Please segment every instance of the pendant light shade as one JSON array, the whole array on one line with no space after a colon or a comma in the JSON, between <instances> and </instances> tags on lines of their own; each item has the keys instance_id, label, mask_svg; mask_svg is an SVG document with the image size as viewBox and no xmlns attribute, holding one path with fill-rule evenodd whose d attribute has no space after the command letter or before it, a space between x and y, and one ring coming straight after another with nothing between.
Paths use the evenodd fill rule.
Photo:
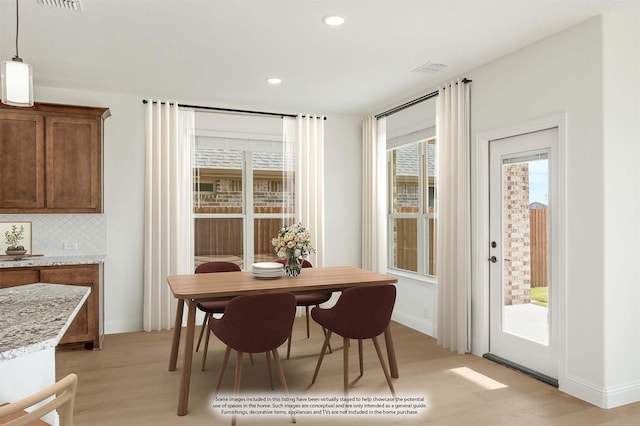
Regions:
<instances>
[{"instance_id":1,"label":"pendant light shade","mask_svg":"<svg viewBox=\"0 0 640 426\"><path fill-rule=\"evenodd\" d=\"M16 48L16 54L11 61L6 61L0 62L0 82L1 96L0 101L5 104L14 106L25 107L33 106L33 93L32 70L31 65L24 63L19 56L18 49L19 21L19 5L18 0L16 0L16 36L15 40Z\"/></svg>"},{"instance_id":2,"label":"pendant light shade","mask_svg":"<svg viewBox=\"0 0 640 426\"><path fill-rule=\"evenodd\" d=\"M11 61L4 61L0 63L1 93L1 102L8 105L24 107L33 106L33 90L32 69L31 65L24 63L20 60L15 59Z\"/></svg>"}]
</instances>

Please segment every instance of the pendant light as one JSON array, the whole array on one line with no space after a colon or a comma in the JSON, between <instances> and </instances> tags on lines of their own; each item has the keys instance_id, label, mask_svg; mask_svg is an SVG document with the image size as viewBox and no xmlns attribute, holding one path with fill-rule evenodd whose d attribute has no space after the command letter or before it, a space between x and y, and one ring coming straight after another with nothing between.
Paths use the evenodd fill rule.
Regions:
<instances>
[{"instance_id":1,"label":"pendant light","mask_svg":"<svg viewBox=\"0 0 640 426\"><path fill-rule=\"evenodd\" d=\"M18 0L16 0L16 54L11 61L6 61L0 62L0 66L1 102L8 105L23 107L28 107L33 106L33 92L32 69L31 65L24 63L19 56L18 51L19 15Z\"/></svg>"}]
</instances>

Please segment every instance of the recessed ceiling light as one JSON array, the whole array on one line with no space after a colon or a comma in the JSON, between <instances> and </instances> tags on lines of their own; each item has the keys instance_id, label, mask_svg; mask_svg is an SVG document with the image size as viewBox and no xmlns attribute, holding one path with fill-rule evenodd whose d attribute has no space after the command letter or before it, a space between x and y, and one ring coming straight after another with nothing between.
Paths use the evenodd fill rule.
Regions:
<instances>
[{"instance_id":1,"label":"recessed ceiling light","mask_svg":"<svg viewBox=\"0 0 640 426\"><path fill-rule=\"evenodd\" d=\"M276 85L281 83L283 81L279 78L273 77L271 78L267 78L266 80L269 84Z\"/></svg>"},{"instance_id":2,"label":"recessed ceiling light","mask_svg":"<svg viewBox=\"0 0 640 426\"><path fill-rule=\"evenodd\" d=\"M322 21L326 24L330 26L339 26L345 23L346 19L344 17L336 15L327 15L322 18Z\"/></svg>"}]
</instances>

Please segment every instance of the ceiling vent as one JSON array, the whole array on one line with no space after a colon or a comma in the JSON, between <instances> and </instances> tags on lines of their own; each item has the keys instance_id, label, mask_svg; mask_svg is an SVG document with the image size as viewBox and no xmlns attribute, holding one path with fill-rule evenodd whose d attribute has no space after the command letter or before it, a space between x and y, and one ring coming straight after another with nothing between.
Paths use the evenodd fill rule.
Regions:
<instances>
[{"instance_id":1,"label":"ceiling vent","mask_svg":"<svg viewBox=\"0 0 640 426\"><path fill-rule=\"evenodd\" d=\"M426 74L433 74L442 70L443 69L447 68L448 66L447 64L439 63L427 62L427 63L413 70L413 72L416 72Z\"/></svg>"},{"instance_id":2,"label":"ceiling vent","mask_svg":"<svg viewBox=\"0 0 640 426\"><path fill-rule=\"evenodd\" d=\"M54 7L62 9L70 10L75 11L81 11L82 9L81 5L80 0L37 0L37 3L41 5Z\"/></svg>"}]
</instances>

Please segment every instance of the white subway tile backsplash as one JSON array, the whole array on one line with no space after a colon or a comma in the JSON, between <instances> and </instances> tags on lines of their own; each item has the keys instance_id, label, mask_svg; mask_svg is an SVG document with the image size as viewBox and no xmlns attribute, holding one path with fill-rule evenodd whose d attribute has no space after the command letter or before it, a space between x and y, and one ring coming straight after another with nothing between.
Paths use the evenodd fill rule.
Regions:
<instances>
[{"instance_id":1,"label":"white subway tile backsplash","mask_svg":"<svg viewBox=\"0 0 640 426\"><path fill-rule=\"evenodd\" d=\"M32 253L52 256L106 255L106 219L104 214L35 214L31 215L21 214L0 214L0 221L32 221ZM68 248L65 250L65 242Z\"/></svg>"}]
</instances>

